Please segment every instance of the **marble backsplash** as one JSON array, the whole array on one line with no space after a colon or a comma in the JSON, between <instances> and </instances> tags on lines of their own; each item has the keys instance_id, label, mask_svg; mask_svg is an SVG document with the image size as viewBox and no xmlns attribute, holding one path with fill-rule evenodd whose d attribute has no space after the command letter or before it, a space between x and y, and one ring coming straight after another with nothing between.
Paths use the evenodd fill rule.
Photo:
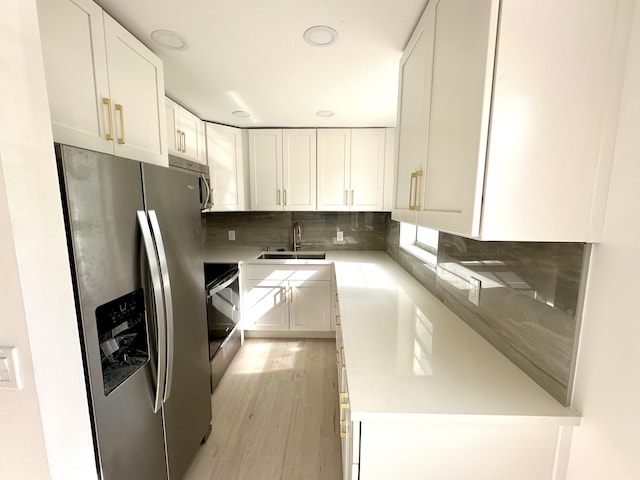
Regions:
<instances>
[{"instance_id":1,"label":"marble backsplash","mask_svg":"<svg viewBox=\"0 0 640 480\"><path fill-rule=\"evenodd\" d=\"M390 221L386 236L387 252L402 266L468 324L535 381L564 405L570 404L571 385L577 347L582 281L586 277L585 262L589 247L580 243L492 242L482 242L444 233L440 234L437 265L428 265L399 247L399 222ZM468 281L472 276L482 281L479 305L475 306L468 301Z\"/></svg>"},{"instance_id":2,"label":"marble backsplash","mask_svg":"<svg viewBox=\"0 0 640 480\"><path fill-rule=\"evenodd\" d=\"M294 222L302 225L302 250L385 250L385 230L391 215L385 212L229 212L203 214L204 248L209 249L225 249L237 247L252 246L265 248L292 250L292 231ZM343 241L339 243L336 239L337 230L343 231ZM228 230L235 231L235 241L228 240Z\"/></svg>"}]
</instances>

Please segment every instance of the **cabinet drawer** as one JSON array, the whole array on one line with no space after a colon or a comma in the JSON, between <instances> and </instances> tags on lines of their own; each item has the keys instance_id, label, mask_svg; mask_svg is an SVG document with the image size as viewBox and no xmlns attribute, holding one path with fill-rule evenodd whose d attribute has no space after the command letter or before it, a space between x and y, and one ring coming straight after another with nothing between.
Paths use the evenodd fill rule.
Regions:
<instances>
[{"instance_id":1,"label":"cabinet drawer","mask_svg":"<svg viewBox=\"0 0 640 480\"><path fill-rule=\"evenodd\" d=\"M245 270L247 279L252 280L287 281L304 281L308 280L321 281L330 281L330 266L322 264L269 264L261 263L259 264L247 264Z\"/></svg>"}]
</instances>

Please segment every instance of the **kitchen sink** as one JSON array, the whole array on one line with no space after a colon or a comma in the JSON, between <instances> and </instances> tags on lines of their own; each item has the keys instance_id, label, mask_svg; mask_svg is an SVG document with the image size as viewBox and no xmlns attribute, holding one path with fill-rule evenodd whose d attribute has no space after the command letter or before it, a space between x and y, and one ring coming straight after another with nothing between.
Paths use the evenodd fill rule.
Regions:
<instances>
[{"instance_id":1,"label":"kitchen sink","mask_svg":"<svg viewBox=\"0 0 640 480\"><path fill-rule=\"evenodd\" d=\"M322 251L294 252L295 251L263 251L256 259L263 260L272 259L283 260L287 259L310 260L324 260L326 257L326 252Z\"/></svg>"}]
</instances>

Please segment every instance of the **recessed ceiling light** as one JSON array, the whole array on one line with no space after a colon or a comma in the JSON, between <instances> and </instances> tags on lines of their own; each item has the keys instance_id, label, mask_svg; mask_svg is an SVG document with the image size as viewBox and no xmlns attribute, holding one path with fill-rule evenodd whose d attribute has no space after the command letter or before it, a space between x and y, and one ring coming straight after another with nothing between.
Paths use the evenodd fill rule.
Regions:
<instances>
[{"instance_id":1,"label":"recessed ceiling light","mask_svg":"<svg viewBox=\"0 0 640 480\"><path fill-rule=\"evenodd\" d=\"M304 33L303 37L307 43L313 46L320 47L324 47L329 46L336 42L338 35L337 31L328 26L320 25L309 27Z\"/></svg>"},{"instance_id":2,"label":"recessed ceiling light","mask_svg":"<svg viewBox=\"0 0 640 480\"><path fill-rule=\"evenodd\" d=\"M233 111L232 114L237 117L241 117L243 118L250 117L250 113L245 111Z\"/></svg>"},{"instance_id":3,"label":"recessed ceiling light","mask_svg":"<svg viewBox=\"0 0 640 480\"><path fill-rule=\"evenodd\" d=\"M185 39L179 34L173 31L167 30L156 30L151 33L151 38L158 44L163 47L175 50L183 50L188 48L188 45Z\"/></svg>"},{"instance_id":4,"label":"recessed ceiling light","mask_svg":"<svg viewBox=\"0 0 640 480\"><path fill-rule=\"evenodd\" d=\"M325 110L321 110L316 112L316 115L320 117L330 117L334 116L335 113L333 111Z\"/></svg>"}]
</instances>

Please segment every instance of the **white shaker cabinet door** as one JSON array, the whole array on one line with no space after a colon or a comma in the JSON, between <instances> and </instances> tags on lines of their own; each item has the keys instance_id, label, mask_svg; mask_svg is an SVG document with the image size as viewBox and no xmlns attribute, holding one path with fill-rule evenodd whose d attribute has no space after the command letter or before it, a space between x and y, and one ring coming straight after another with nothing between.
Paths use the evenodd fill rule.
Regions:
<instances>
[{"instance_id":1,"label":"white shaker cabinet door","mask_svg":"<svg viewBox=\"0 0 640 480\"><path fill-rule=\"evenodd\" d=\"M435 1L429 3L417 27L401 60L400 69L400 91L398 108L397 149L396 185L393 211L394 219L415 223L415 212L419 191L423 190L423 174L426 167L428 137L429 133L429 120L435 27Z\"/></svg>"},{"instance_id":2,"label":"white shaker cabinet door","mask_svg":"<svg viewBox=\"0 0 640 480\"><path fill-rule=\"evenodd\" d=\"M179 105L166 96L165 101L166 122L167 132L167 137L168 153L173 154L178 154L178 147L181 140L179 137L179 124L178 115Z\"/></svg>"},{"instance_id":3,"label":"white shaker cabinet door","mask_svg":"<svg viewBox=\"0 0 640 480\"><path fill-rule=\"evenodd\" d=\"M116 155L156 164L168 166L166 139L166 113L164 101L164 76L162 62L146 47L108 15L104 13L104 19L110 89L113 112L114 145Z\"/></svg>"},{"instance_id":4,"label":"white shaker cabinet door","mask_svg":"<svg viewBox=\"0 0 640 480\"><path fill-rule=\"evenodd\" d=\"M183 155L196 162L201 163L205 163L202 157L204 138L202 135L201 120L196 116L187 110L181 107L179 110L179 125L182 138L182 151Z\"/></svg>"},{"instance_id":5,"label":"white shaker cabinet door","mask_svg":"<svg viewBox=\"0 0 640 480\"><path fill-rule=\"evenodd\" d=\"M282 160L282 130L278 129L249 130L249 145L251 189L251 210L273 211L278 210L283 210Z\"/></svg>"},{"instance_id":6,"label":"white shaker cabinet door","mask_svg":"<svg viewBox=\"0 0 640 480\"><path fill-rule=\"evenodd\" d=\"M288 282L289 286L288 295L290 314L290 331L330 331L330 282L324 281L308 281L292 281Z\"/></svg>"},{"instance_id":7,"label":"white shaker cabinet door","mask_svg":"<svg viewBox=\"0 0 640 480\"><path fill-rule=\"evenodd\" d=\"M497 2L493 0L440 0L436 6L435 46L434 50L429 130L424 194L421 208L418 214L418 223L442 230L470 236L478 236L479 230L490 112L491 90L497 30Z\"/></svg>"},{"instance_id":8,"label":"white shaker cabinet door","mask_svg":"<svg viewBox=\"0 0 640 480\"><path fill-rule=\"evenodd\" d=\"M350 186L349 199L351 210L356 211L383 211L383 201L385 149L385 128L370 128L368 129L352 129L351 134Z\"/></svg>"},{"instance_id":9,"label":"white shaker cabinet door","mask_svg":"<svg viewBox=\"0 0 640 480\"><path fill-rule=\"evenodd\" d=\"M282 135L282 163L283 185L283 205L285 210L294 211L301 211L316 210L316 129L285 129Z\"/></svg>"},{"instance_id":10,"label":"white shaker cabinet door","mask_svg":"<svg viewBox=\"0 0 640 480\"><path fill-rule=\"evenodd\" d=\"M318 159L318 211L344 211L349 210L349 170L351 150L351 129L318 129L317 137L318 141L317 151Z\"/></svg>"},{"instance_id":11,"label":"white shaker cabinet door","mask_svg":"<svg viewBox=\"0 0 640 480\"><path fill-rule=\"evenodd\" d=\"M286 282L283 283L276 281L271 282L267 280L247 280L245 305L246 310L244 326L245 330L262 330L285 331L289 330L289 319Z\"/></svg>"},{"instance_id":12,"label":"white shaker cabinet door","mask_svg":"<svg viewBox=\"0 0 640 480\"><path fill-rule=\"evenodd\" d=\"M211 181L212 195L212 211L238 211L246 209L245 201L243 149L241 129L208 123L206 127L207 143L207 155Z\"/></svg>"},{"instance_id":13,"label":"white shaker cabinet door","mask_svg":"<svg viewBox=\"0 0 640 480\"><path fill-rule=\"evenodd\" d=\"M113 153L112 141L106 138L109 131L108 106L102 101L109 98L109 87L105 47L102 9L90 0L37 0L42 46L54 140L61 143L87 148L106 153Z\"/></svg>"}]
</instances>

